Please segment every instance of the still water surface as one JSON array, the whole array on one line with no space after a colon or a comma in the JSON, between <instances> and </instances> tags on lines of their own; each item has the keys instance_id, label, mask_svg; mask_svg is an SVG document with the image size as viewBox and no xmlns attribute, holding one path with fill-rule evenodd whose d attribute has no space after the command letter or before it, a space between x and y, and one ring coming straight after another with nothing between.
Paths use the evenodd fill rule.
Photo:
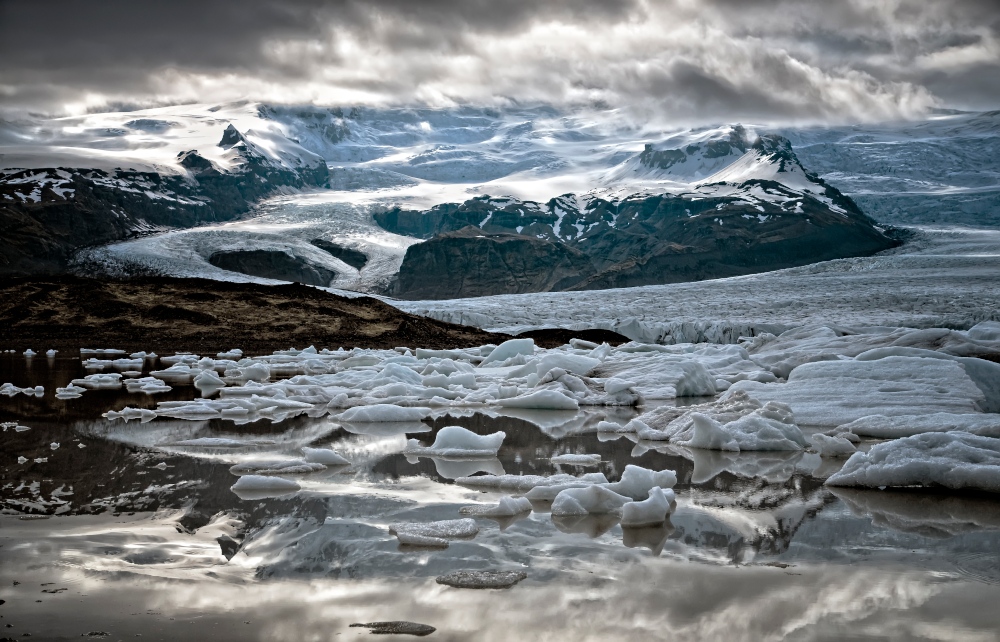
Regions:
<instances>
[{"instance_id":1,"label":"still water surface","mask_svg":"<svg viewBox=\"0 0 1000 642\"><path fill-rule=\"evenodd\" d=\"M1000 586L1000 501L990 496L831 490L822 481L840 465L809 453L727 454L684 450L596 433L598 420L626 421L634 410L618 409L574 413L534 412L505 416L471 413L367 430L302 416L277 423L261 421L238 426L226 421L108 422L99 416L106 410L195 396L190 387L151 397L115 391L89 391L77 400L54 400L54 389L83 374L79 360L1 356L0 382L46 386L45 397L0 397L0 421L16 421L30 430L0 432L0 638L67 639L106 633L106 639L193 639L328 640L370 635L355 622L407 620L437 627L430 640L594 640L631 634L635 639L998 639ZM677 505L663 528L623 529L614 518L553 518L542 503L518 518L478 518L479 534L440 550L401 548L387 524L456 519L462 506L495 503L504 494L465 488L453 479L481 472L523 474L603 472L614 482L627 464L678 471ZM332 447L353 462L349 466L296 477L303 490L287 495L240 497L232 491L231 465L263 457L298 456L301 446ZM460 425L483 435L502 429L508 435L496 459L462 461L408 457L401 453L408 437L429 441L445 425ZM450 571L469 570L524 570L528 578L509 590L464 590L441 586L434 579ZM564 453L601 454L601 466L586 468L553 464L549 458ZM170 445L200 436L239 439L247 445L227 448Z\"/></svg>"}]
</instances>

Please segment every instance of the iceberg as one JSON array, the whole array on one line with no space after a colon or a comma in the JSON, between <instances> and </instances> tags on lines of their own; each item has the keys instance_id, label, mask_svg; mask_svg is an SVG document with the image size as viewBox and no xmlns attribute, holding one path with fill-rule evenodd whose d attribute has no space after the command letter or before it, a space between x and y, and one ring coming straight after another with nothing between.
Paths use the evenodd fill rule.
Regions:
<instances>
[{"instance_id":1,"label":"iceberg","mask_svg":"<svg viewBox=\"0 0 1000 642\"><path fill-rule=\"evenodd\" d=\"M833 486L856 486L872 488L903 487L942 487L954 490L971 489L1000 493L1000 439L985 437L959 432L944 433L927 433L875 445L866 453L854 453L841 470L827 479L826 484Z\"/></svg>"},{"instance_id":2,"label":"iceberg","mask_svg":"<svg viewBox=\"0 0 1000 642\"><path fill-rule=\"evenodd\" d=\"M446 426L439 430L432 445L428 447L422 446L419 440L413 438L407 442L407 446L404 452L408 454L447 457L494 457L500 448L506 436L502 431L483 436L479 435L459 426Z\"/></svg>"},{"instance_id":3,"label":"iceberg","mask_svg":"<svg viewBox=\"0 0 1000 642\"><path fill-rule=\"evenodd\" d=\"M391 404L376 404L367 406L358 406L347 410L338 417L340 421L356 423L381 423L419 421L425 418L431 412L430 408L422 407L404 407Z\"/></svg>"},{"instance_id":4,"label":"iceberg","mask_svg":"<svg viewBox=\"0 0 1000 642\"><path fill-rule=\"evenodd\" d=\"M674 493L672 489L664 490L659 487L654 487L649 490L648 498L644 500L628 502L622 508L621 526L626 527L640 527L661 525L666 521L666 517L670 510L670 504L674 499Z\"/></svg>"},{"instance_id":5,"label":"iceberg","mask_svg":"<svg viewBox=\"0 0 1000 642\"><path fill-rule=\"evenodd\" d=\"M590 485L580 488L569 488L562 491L556 496L552 503L551 512L552 516L595 515L620 515L623 506L629 502L628 498L617 493L602 485Z\"/></svg>"}]
</instances>

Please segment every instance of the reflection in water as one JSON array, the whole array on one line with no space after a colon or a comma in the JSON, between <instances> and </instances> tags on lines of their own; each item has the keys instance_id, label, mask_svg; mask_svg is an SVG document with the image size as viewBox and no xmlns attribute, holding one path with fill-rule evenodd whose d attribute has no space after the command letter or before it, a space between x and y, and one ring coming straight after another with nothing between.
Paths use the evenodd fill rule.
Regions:
<instances>
[{"instance_id":1,"label":"reflection in water","mask_svg":"<svg viewBox=\"0 0 1000 642\"><path fill-rule=\"evenodd\" d=\"M259 639L307 639L321 620L299 598L314 600L330 628L343 623L405 618L437 626L440 638L520 639L504 618L562 637L589 639L631 631L643 636L669 629L676 637L700 639L739 629L750 639L786 636L816 627L832 636L853 621L894 633L905 609L918 610L965 593L959 578L990 582L1000 578L994 554L1000 541L1000 504L994 498L922 493L889 493L825 488L826 463L811 453L723 453L694 450L595 432L599 420L626 423L635 410L455 412L408 424L342 424L306 416L238 425L225 421L110 422L98 417L108 408L152 403L148 397L115 391L91 391L78 400L56 401L50 391L79 375L79 361L58 359L25 372L7 361L1 381L46 386L46 397L0 400L0 421L17 420L31 430L2 433L0 551L4 569L35 581L71 582L90 606L65 617L83 623L101 601L129 598L138 613L148 608L189 618L203 612L221 618L280 618L286 628L254 627ZM667 523L658 528L623 529L614 516L550 517L546 503L533 503L533 512L507 518L478 517L480 535L442 550L402 550L386 528L390 522L423 522L458 518L458 508L475 502L494 506L502 494L457 486L453 479L480 473L526 475L579 474L578 468L551 463L553 455L600 454L599 470L614 482L628 464L677 471L677 504ZM291 477L302 487L297 493L234 493L231 467L263 460L299 458L302 446L334 448L352 464ZM406 439L416 437L428 443L447 425L460 425L480 435L502 430L508 435L496 458L468 460L405 456ZM527 570L529 578L501 598L477 596L432 584L434 576L467 569ZM43 606L32 606L7 585L0 594L37 626L47 622ZM814 562L861 560L877 568L813 567ZM970 610L948 626L977 628L977 614ZM776 559L796 566L785 571L755 566ZM128 631L127 614L114 611L116 633ZM62 516L42 521L18 520L27 513ZM58 569L39 570L38 559L59 560ZM194 397L192 388L170 392L177 400ZM182 601L197 586L196 608ZM465 617L462 609L480 609L483 615Z\"/></svg>"}]
</instances>

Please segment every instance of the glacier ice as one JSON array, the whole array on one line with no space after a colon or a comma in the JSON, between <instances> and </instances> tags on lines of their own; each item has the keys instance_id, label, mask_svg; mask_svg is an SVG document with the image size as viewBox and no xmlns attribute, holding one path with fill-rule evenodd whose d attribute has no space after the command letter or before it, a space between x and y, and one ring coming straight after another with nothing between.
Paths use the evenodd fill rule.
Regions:
<instances>
[{"instance_id":1,"label":"glacier ice","mask_svg":"<svg viewBox=\"0 0 1000 642\"><path fill-rule=\"evenodd\" d=\"M828 478L826 484L833 486L856 486L872 488L901 487L942 487L954 490L964 489L1000 492L1000 439L978 436L956 431L948 433L926 433L878 444L865 453L859 452L851 456L840 471Z\"/></svg>"}]
</instances>

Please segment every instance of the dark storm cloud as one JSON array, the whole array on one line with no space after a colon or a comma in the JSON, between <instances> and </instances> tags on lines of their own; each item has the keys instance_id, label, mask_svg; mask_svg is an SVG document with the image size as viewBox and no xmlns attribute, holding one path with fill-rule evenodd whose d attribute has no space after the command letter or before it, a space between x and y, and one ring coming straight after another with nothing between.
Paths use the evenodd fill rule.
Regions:
<instances>
[{"instance_id":1,"label":"dark storm cloud","mask_svg":"<svg viewBox=\"0 0 1000 642\"><path fill-rule=\"evenodd\" d=\"M425 104L531 102L607 105L625 109L645 119L857 120L915 115L935 104L990 108L998 102L997 76L1000 72L1000 13L991 2L902 0L847 0L840 2L740 0L466 0L275 1L179 0L170 2L72 1L23 2L0 0L0 100L9 108L48 110L95 108L114 102L143 103L249 99L296 102Z\"/></svg>"}]
</instances>

